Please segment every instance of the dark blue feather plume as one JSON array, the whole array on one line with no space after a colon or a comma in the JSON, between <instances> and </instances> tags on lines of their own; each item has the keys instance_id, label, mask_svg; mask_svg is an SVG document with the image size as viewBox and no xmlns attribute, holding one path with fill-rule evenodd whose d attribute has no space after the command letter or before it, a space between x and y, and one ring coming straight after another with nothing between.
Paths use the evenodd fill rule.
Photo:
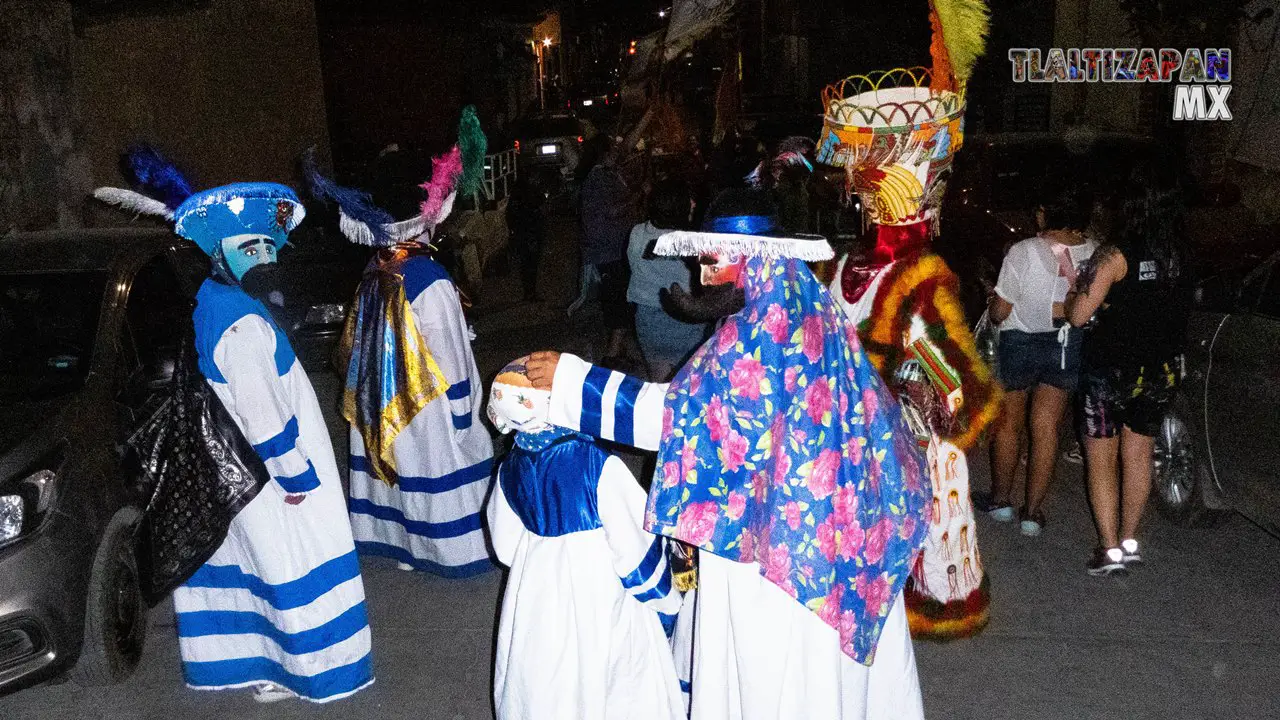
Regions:
<instances>
[{"instance_id":1,"label":"dark blue feather plume","mask_svg":"<svg viewBox=\"0 0 1280 720\"><path fill-rule=\"evenodd\" d=\"M134 181L142 188L145 194L161 201L173 211L194 193L190 185L179 169L152 146L145 144L139 144L132 147L127 154L128 166L134 177Z\"/></svg>"},{"instance_id":2,"label":"dark blue feather plume","mask_svg":"<svg viewBox=\"0 0 1280 720\"><path fill-rule=\"evenodd\" d=\"M310 148L304 155L302 161L303 169L311 194L319 200L336 203L348 218L366 224L379 244L389 244L390 239L384 226L395 222L395 218L387 212L375 205L369 193L340 185L322 174L316 166L314 148Z\"/></svg>"}]
</instances>

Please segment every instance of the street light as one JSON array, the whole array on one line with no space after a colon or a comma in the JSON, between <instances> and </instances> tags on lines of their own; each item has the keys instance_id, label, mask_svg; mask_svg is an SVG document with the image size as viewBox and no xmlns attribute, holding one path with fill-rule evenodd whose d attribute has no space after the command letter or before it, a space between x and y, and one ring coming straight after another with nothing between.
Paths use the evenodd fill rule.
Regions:
<instances>
[{"instance_id":1,"label":"street light","mask_svg":"<svg viewBox=\"0 0 1280 720\"><path fill-rule=\"evenodd\" d=\"M543 46L546 47L550 47L552 44L552 39L549 37L545 37L542 42Z\"/></svg>"}]
</instances>

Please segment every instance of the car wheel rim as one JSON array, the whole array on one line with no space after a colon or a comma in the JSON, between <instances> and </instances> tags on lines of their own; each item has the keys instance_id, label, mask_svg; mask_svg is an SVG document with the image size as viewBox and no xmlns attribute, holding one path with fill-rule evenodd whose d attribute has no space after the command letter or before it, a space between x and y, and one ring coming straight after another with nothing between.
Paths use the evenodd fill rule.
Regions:
<instances>
[{"instance_id":1,"label":"car wheel rim","mask_svg":"<svg viewBox=\"0 0 1280 720\"><path fill-rule=\"evenodd\" d=\"M117 559L113 588L114 607L111 617L111 639L121 654L132 666L141 658L142 640L145 630L141 627L140 618L141 612L137 576L128 558L122 556Z\"/></svg>"},{"instance_id":2,"label":"car wheel rim","mask_svg":"<svg viewBox=\"0 0 1280 720\"><path fill-rule=\"evenodd\" d=\"M1168 416L1163 422L1156 440L1153 456L1153 478L1156 489L1166 504L1172 507L1183 507L1191 501L1194 484L1193 474L1194 468L1193 449L1184 423L1176 417Z\"/></svg>"}]
</instances>

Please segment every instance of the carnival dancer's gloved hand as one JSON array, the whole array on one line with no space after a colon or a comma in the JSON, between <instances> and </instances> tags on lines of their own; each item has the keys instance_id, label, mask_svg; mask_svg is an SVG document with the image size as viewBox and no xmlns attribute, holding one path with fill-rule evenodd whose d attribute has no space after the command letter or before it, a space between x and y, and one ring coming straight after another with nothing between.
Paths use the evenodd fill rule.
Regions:
<instances>
[{"instance_id":1,"label":"carnival dancer's gloved hand","mask_svg":"<svg viewBox=\"0 0 1280 720\"><path fill-rule=\"evenodd\" d=\"M745 306L745 294L743 289L730 284L706 287L700 295L694 296L683 289L679 284L674 283L667 289L659 294L664 306L670 308L673 314L685 320L696 322L708 322L737 313Z\"/></svg>"},{"instance_id":2,"label":"carnival dancer's gloved hand","mask_svg":"<svg viewBox=\"0 0 1280 720\"><path fill-rule=\"evenodd\" d=\"M560 357L560 353L555 351L538 351L529 355L526 365L526 375L535 389L551 391L556 370Z\"/></svg>"}]
</instances>

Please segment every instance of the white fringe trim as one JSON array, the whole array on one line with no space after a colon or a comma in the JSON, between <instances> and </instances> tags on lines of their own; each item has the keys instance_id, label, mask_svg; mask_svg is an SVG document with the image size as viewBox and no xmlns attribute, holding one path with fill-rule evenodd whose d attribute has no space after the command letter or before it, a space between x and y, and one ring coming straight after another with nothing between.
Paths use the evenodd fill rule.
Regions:
<instances>
[{"instance_id":1,"label":"white fringe trim","mask_svg":"<svg viewBox=\"0 0 1280 720\"><path fill-rule=\"evenodd\" d=\"M832 259L834 255L833 249L825 238L815 235L802 235L788 238L690 231L674 231L662 235L657 241L654 252L659 255L674 256L694 256L716 253L777 258L792 258L808 261L820 261Z\"/></svg>"},{"instance_id":2,"label":"white fringe trim","mask_svg":"<svg viewBox=\"0 0 1280 720\"><path fill-rule=\"evenodd\" d=\"M172 222L174 216L173 211L166 205L160 201L132 190L112 187L102 187L94 190L93 195L96 199L134 213L137 216L144 215L161 217Z\"/></svg>"},{"instance_id":3,"label":"white fringe trim","mask_svg":"<svg viewBox=\"0 0 1280 720\"><path fill-rule=\"evenodd\" d=\"M432 230L433 226L429 227L425 219L420 215L406 220L384 225L383 228L387 235L387 241L378 242L368 224L351 218L344 212L340 210L340 230L350 241L367 246L376 246L391 243L397 243L412 240Z\"/></svg>"}]
</instances>

